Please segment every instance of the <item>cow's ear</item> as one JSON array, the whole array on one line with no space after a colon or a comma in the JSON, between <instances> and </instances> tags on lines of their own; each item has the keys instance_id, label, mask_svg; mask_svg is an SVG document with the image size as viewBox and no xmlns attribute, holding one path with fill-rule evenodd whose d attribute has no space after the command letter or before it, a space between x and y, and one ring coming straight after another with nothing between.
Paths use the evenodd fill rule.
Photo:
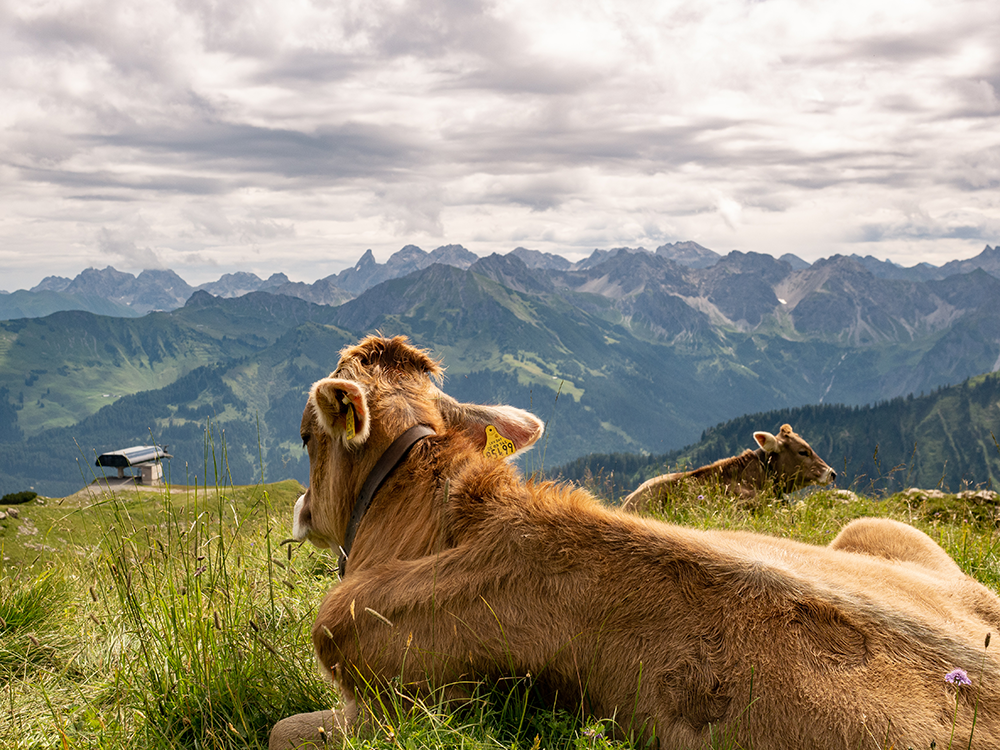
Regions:
<instances>
[{"instance_id":1,"label":"cow's ear","mask_svg":"<svg viewBox=\"0 0 1000 750\"><path fill-rule=\"evenodd\" d=\"M779 448L777 438L772 434L765 431L758 431L753 433L753 436L756 441L765 452L777 452Z\"/></svg>"},{"instance_id":2,"label":"cow's ear","mask_svg":"<svg viewBox=\"0 0 1000 750\"><path fill-rule=\"evenodd\" d=\"M531 413L514 407L503 405L488 406L460 403L445 394L441 394L440 406L442 415L449 426L458 427L466 432L478 449L488 456L505 457L527 448L534 444L544 431L544 423Z\"/></svg>"},{"instance_id":3,"label":"cow's ear","mask_svg":"<svg viewBox=\"0 0 1000 750\"><path fill-rule=\"evenodd\" d=\"M370 417L364 390L356 381L334 378L326 378L316 382L311 389L309 399L319 424L331 437L342 439L347 445L361 445L367 438L370 431Z\"/></svg>"}]
</instances>

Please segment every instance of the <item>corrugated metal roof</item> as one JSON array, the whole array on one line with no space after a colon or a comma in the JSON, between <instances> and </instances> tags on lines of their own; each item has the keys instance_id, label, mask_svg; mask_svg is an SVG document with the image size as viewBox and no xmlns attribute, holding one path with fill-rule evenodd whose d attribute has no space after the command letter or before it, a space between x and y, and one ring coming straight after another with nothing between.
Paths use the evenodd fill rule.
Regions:
<instances>
[{"instance_id":1,"label":"corrugated metal roof","mask_svg":"<svg viewBox=\"0 0 1000 750\"><path fill-rule=\"evenodd\" d=\"M98 456L95 465L100 466L121 468L134 466L172 457L162 448L158 446L134 446L129 448L104 453Z\"/></svg>"}]
</instances>

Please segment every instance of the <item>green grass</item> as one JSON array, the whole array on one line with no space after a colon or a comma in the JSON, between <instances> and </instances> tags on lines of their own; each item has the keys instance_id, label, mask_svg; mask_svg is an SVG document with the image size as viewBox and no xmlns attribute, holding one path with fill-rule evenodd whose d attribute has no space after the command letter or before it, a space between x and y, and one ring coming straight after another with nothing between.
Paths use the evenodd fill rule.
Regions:
<instances>
[{"instance_id":1,"label":"green grass","mask_svg":"<svg viewBox=\"0 0 1000 750\"><path fill-rule=\"evenodd\" d=\"M18 507L19 517L3 522L0 538L4 561L0 576L0 747L21 750L92 748L104 750L186 748L220 750L266 748L269 727L289 714L337 706L336 693L316 672L309 635L316 608L332 582L335 559L308 546L282 543L289 534L292 506L302 487L291 481L248 487L173 487L33 501ZM888 516L909 522L933 535L967 572L994 588L1000 586L996 522L992 507L973 498L892 496L879 502L819 490L790 505L774 500L753 511L739 508L717 493L673 495L659 513L665 520L701 528L740 528L827 544L847 521L865 515ZM354 748L492 748L590 750L630 747L608 739L608 717L573 716L536 703L521 680L478 690L470 703L456 712L432 700L388 707L373 732L348 741ZM711 747L732 750L736 747L720 738Z\"/></svg>"},{"instance_id":2,"label":"green grass","mask_svg":"<svg viewBox=\"0 0 1000 750\"><path fill-rule=\"evenodd\" d=\"M5 559L0 581L0 705L0 748L266 747L267 731L279 716L334 702L332 690L316 673L308 641L314 610L330 582L329 560L299 546L281 545L294 499L302 490L296 481L253 487L185 488L127 492L26 504L0 537ZM26 525L37 530L34 534L19 533Z\"/></svg>"}]
</instances>

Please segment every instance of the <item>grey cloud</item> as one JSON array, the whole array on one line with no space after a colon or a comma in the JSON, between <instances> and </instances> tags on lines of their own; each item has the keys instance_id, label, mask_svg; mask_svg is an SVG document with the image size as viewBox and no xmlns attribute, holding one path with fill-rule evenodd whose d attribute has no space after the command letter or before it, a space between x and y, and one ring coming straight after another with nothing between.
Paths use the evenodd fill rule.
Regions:
<instances>
[{"instance_id":1,"label":"grey cloud","mask_svg":"<svg viewBox=\"0 0 1000 750\"><path fill-rule=\"evenodd\" d=\"M199 205L187 208L184 212L185 217L191 222L195 229L214 237L227 237L234 234L234 226L225 214L224 210L218 205Z\"/></svg>"},{"instance_id":2,"label":"grey cloud","mask_svg":"<svg viewBox=\"0 0 1000 750\"><path fill-rule=\"evenodd\" d=\"M89 194L69 195L65 197L70 200L104 202L134 202L136 198L131 196L108 194L95 194Z\"/></svg>"},{"instance_id":3,"label":"grey cloud","mask_svg":"<svg viewBox=\"0 0 1000 750\"><path fill-rule=\"evenodd\" d=\"M847 186L855 183L890 206L917 205L927 195L953 214L951 228L925 218L858 228L856 236L888 239L990 237L973 212L992 210L988 191L1000 187L996 100L1000 88L995 19L983 17L984 3L938 14L932 7L907 22L908 33L871 32L897 25L892 17L863 26L865 13L829 6L830 30L810 26L812 9L797 3L749 36L740 0L718 12L691 4L651 12L641 4L583 4L560 12L542 5L501 18L489 0L314 0L288 7L267 0L233 3L184 0L128 6L123 0L91 0L76 6L44 6L15 0L0 8L0 39L1 59L13 62L0 77L18 120L0 136L11 232L5 244L48 209L52 234L78 241L79 228L60 216L59 198L108 203L108 213L81 219L110 224L109 214L139 210L110 203L135 201L163 239L179 232L195 251L221 237L259 244L263 252L288 253L313 246L315 237L296 238L295 227L311 221L343 239L360 230L368 244L380 221L394 232L513 231L523 223L536 237L570 246L628 244L628 234L658 216L702 237L724 227L716 215L721 197L744 207L742 238L768 224L756 237L775 237L788 212L787 243L801 241L802 216L831 215L830 235L847 231L836 212L857 196ZM547 46L568 15L575 24L603 24L590 38L610 41L592 55L575 44ZM101 234L105 249L136 258L159 251L142 233ZM767 34L806 28L805 40ZM187 213L194 203L206 208L206 214ZM88 214L80 202L69 214Z\"/></svg>"},{"instance_id":4,"label":"grey cloud","mask_svg":"<svg viewBox=\"0 0 1000 750\"><path fill-rule=\"evenodd\" d=\"M244 219L230 219L226 214L225 206L214 203L207 205L190 206L182 212L196 230L196 234L206 234L210 236L224 238L234 237L245 243L278 238L290 238L295 236L295 225L282 223L272 219L255 216Z\"/></svg>"},{"instance_id":5,"label":"grey cloud","mask_svg":"<svg viewBox=\"0 0 1000 750\"><path fill-rule=\"evenodd\" d=\"M507 182L503 185L479 197L481 201L492 203L507 203L524 206L534 211L543 211L555 208L580 191L579 181L567 176L542 175L521 177Z\"/></svg>"},{"instance_id":6,"label":"grey cloud","mask_svg":"<svg viewBox=\"0 0 1000 750\"><path fill-rule=\"evenodd\" d=\"M682 126L658 128L633 128L625 136L615 123L608 126L586 126L541 120L516 128L487 128L477 125L449 135L459 153L454 155L462 162L471 162L482 166L493 165L499 172L516 164L535 172L539 166L583 166L603 163L613 169L618 165L624 168L644 167L650 172L691 162L706 162L723 159L707 136L714 130L721 130L734 126L733 120L705 119Z\"/></svg>"},{"instance_id":7,"label":"grey cloud","mask_svg":"<svg viewBox=\"0 0 1000 750\"><path fill-rule=\"evenodd\" d=\"M234 225L242 242L250 241L283 238L291 238L296 235L295 227L289 224L285 224L269 219L255 218L251 220L237 221Z\"/></svg>"},{"instance_id":8,"label":"grey cloud","mask_svg":"<svg viewBox=\"0 0 1000 750\"><path fill-rule=\"evenodd\" d=\"M889 112L907 114L918 114L928 111L928 105L917 96L910 92L899 92L883 96L880 101L881 108Z\"/></svg>"},{"instance_id":9,"label":"grey cloud","mask_svg":"<svg viewBox=\"0 0 1000 750\"><path fill-rule=\"evenodd\" d=\"M1000 145L974 152L962 154L950 167L953 175L952 184L965 191L994 190L1000 187Z\"/></svg>"},{"instance_id":10,"label":"grey cloud","mask_svg":"<svg viewBox=\"0 0 1000 750\"><path fill-rule=\"evenodd\" d=\"M444 232L441 217L444 204L441 186L433 183L421 183L417 184L401 184L385 186L374 191L377 202L374 210L382 216L384 222L399 234L419 233L424 232L435 237L442 237Z\"/></svg>"},{"instance_id":11,"label":"grey cloud","mask_svg":"<svg viewBox=\"0 0 1000 750\"><path fill-rule=\"evenodd\" d=\"M857 43L848 47L851 57L864 59L874 57L884 58L897 62L923 61L929 58L945 56L954 53L959 42L948 35L936 30L921 34L887 35L872 36L860 39Z\"/></svg>"},{"instance_id":12,"label":"grey cloud","mask_svg":"<svg viewBox=\"0 0 1000 750\"><path fill-rule=\"evenodd\" d=\"M183 129L136 130L109 136L90 136L92 143L124 149L133 149L145 154L150 161L187 164L194 170L205 164L225 165L238 171L274 174L293 179L299 177L323 178L330 183L344 178L378 178L421 166L428 159L411 134L403 126L391 127L352 123L321 128L311 133L238 124L209 122L195 124Z\"/></svg>"},{"instance_id":13,"label":"grey cloud","mask_svg":"<svg viewBox=\"0 0 1000 750\"><path fill-rule=\"evenodd\" d=\"M956 93L962 96L962 105L954 110L947 113L942 113L935 119L946 120L958 117L965 118L987 118L1000 121L1000 99L998 89L989 81L982 79L957 81L953 87Z\"/></svg>"},{"instance_id":14,"label":"grey cloud","mask_svg":"<svg viewBox=\"0 0 1000 750\"><path fill-rule=\"evenodd\" d=\"M489 13L489 3L483 0L409 0L394 12L377 14L375 22L369 29L375 43L383 53L392 56L413 55L435 57L460 51L486 57L504 56L515 47L516 37L512 28Z\"/></svg>"},{"instance_id":15,"label":"grey cloud","mask_svg":"<svg viewBox=\"0 0 1000 750\"><path fill-rule=\"evenodd\" d=\"M446 79L435 91L442 92L458 89L515 93L577 93L594 86L596 79L602 77L596 70L581 68L578 63L528 59L524 44L511 25L490 15L487 3L458 0L415 0L389 10L376 3L369 10L374 12L349 14L341 27L350 34L371 39L370 50L347 53L341 51L304 49L280 53L257 80L337 81L374 69L387 58L411 57L424 61L441 60L447 71Z\"/></svg>"},{"instance_id":16,"label":"grey cloud","mask_svg":"<svg viewBox=\"0 0 1000 750\"><path fill-rule=\"evenodd\" d=\"M177 5L189 18L196 19L206 50L232 53L240 56L255 57L266 57L274 52L278 43L278 37L267 23L262 21L272 6L266 3L261 5L251 2L205 2L201 0L179 0Z\"/></svg>"},{"instance_id":17,"label":"grey cloud","mask_svg":"<svg viewBox=\"0 0 1000 750\"><path fill-rule=\"evenodd\" d=\"M594 86L597 78L604 78L593 71L569 65L561 65L539 61L534 64L523 61L518 61L508 65L500 65L481 68L459 77L442 88L469 89L517 94L570 95L580 93Z\"/></svg>"},{"instance_id":18,"label":"grey cloud","mask_svg":"<svg viewBox=\"0 0 1000 750\"><path fill-rule=\"evenodd\" d=\"M60 8L58 12L48 15L39 15L30 21L18 20L14 23L14 31L17 37L29 44L38 52L43 51L53 59L66 58L76 64L88 64L87 57L92 55L106 59L120 71L129 75L138 73L156 78L169 78L173 76L170 64L170 55L164 48L163 37L155 27L147 28L136 26L124 32L116 17L120 10L114 3L86 3L74 9Z\"/></svg>"},{"instance_id":19,"label":"grey cloud","mask_svg":"<svg viewBox=\"0 0 1000 750\"><path fill-rule=\"evenodd\" d=\"M849 242L869 243L901 239L924 241L929 241L949 239L971 240L995 242L1000 222L983 222L979 224L967 224L955 226L937 223L928 220L882 224L874 223L862 224L849 233Z\"/></svg>"},{"instance_id":20,"label":"grey cloud","mask_svg":"<svg viewBox=\"0 0 1000 750\"><path fill-rule=\"evenodd\" d=\"M253 80L259 84L280 82L313 84L343 81L362 72L370 70L375 63L375 60L365 60L357 55L331 51L310 49L298 49L279 53L269 65L254 76Z\"/></svg>"},{"instance_id":21,"label":"grey cloud","mask_svg":"<svg viewBox=\"0 0 1000 750\"><path fill-rule=\"evenodd\" d=\"M12 164L26 181L46 183L68 187L90 189L111 189L118 188L126 190L151 191L200 195L208 195L226 192L233 186L230 182L209 178L181 175L162 175L149 177L103 170L84 171L65 169L45 169L28 165ZM126 197L120 197L116 200L130 200Z\"/></svg>"},{"instance_id":22,"label":"grey cloud","mask_svg":"<svg viewBox=\"0 0 1000 750\"><path fill-rule=\"evenodd\" d=\"M137 235L144 231L111 229L102 226L97 237L97 244L101 251L101 256L107 260L117 260L130 267L143 268L161 268L166 267L156 251L149 247L141 247L136 244Z\"/></svg>"},{"instance_id":23,"label":"grey cloud","mask_svg":"<svg viewBox=\"0 0 1000 750\"><path fill-rule=\"evenodd\" d=\"M921 33L861 35L855 38L830 38L807 52L787 53L783 56L783 63L787 65L812 67L817 66L828 70L832 67L847 63L865 65L886 62L902 63L923 60L929 57L941 57L954 53L961 41L938 28Z\"/></svg>"}]
</instances>

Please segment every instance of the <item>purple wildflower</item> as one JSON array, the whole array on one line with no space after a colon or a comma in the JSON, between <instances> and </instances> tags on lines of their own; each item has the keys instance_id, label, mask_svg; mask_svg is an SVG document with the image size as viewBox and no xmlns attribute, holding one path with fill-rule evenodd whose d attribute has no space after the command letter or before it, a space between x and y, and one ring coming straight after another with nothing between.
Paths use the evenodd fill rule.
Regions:
<instances>
[{"instance_id":1,"label":"purple wildflower","mask_svg":"<svg viewBox=\"0 0 1000 750\"><path fill-rule=\"evenodd\" d=\"M703 500L705 496L703 495L698 495L697 498L699 500Z\"/></svg>"},{"instance_id":2,"label":"purple wildflower","mask_svg":"<svg viewBox=\"0 0 1000 750\"><path fill-rule=\"evenodd\" d=\"M945 675L944 680L957 688L963 686L971 686L972 683L965 671L961 669L955 669Z\"/></svg>"}]
</instances>

